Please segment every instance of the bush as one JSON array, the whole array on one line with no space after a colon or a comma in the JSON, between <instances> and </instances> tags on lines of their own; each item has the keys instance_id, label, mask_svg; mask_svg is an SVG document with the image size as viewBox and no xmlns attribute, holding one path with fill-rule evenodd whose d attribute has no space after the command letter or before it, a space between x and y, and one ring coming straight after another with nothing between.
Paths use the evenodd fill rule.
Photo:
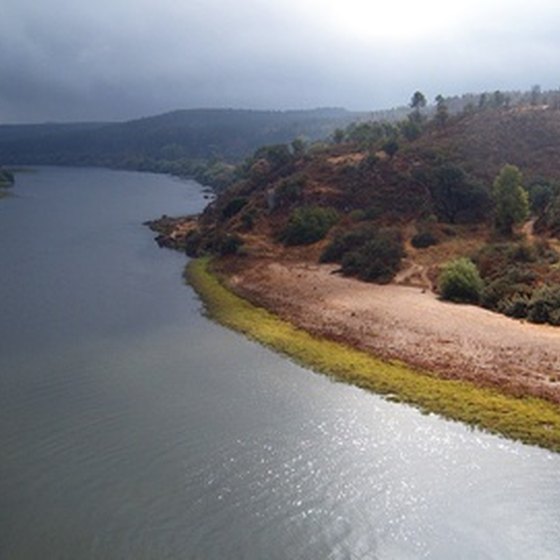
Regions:
<instances>
[{"instance_id":1,"label":"bush","mask_svg":"<svg viewBox=\"0 0 560 560\"><path fill-rule=\"evenodd\" d=\"M469 259L462 257L449 262L444 267L439 277L439 288L442 299L465 303L479 303L483 288L483 282L475 264Z\"/></svg>"},{"instance_id":2,"label":"bush","mask_svg":"<svg viewBox=\"0 0 560 560\"><path fill-rule=\"evenodd\" d=\"M507 298L500 301L497 306L497 310L501 313L514 318L526 318L529 310L529 296L522 294L514 294L511 298Z\"/></svg>"},{"instance_id":3,"label":"bush","mask_svg":"<svg viewBox=\"0 0 560 560\"><path fill-rule=\"evenodd\" d=\"M294 210L290 216L289 220L281 235L281 240L287 245L294 245L311 244L324 238L330 229L338 220L338 214L333 208L313 207L301 207Z\"/></svg>"},{"instance_id":4,"label":"bush","mask_svg":"<svg viewBox=\"0 0 560 560\"><path fill-rule=\"evenodd\" d=\"M404 255L404 251L400 235L396 230L388 229L381 229L373 234L371 238L360 247L345 254L342 259L342 270L344 274L355 276L363 280L384 283L391 281L399 268L401 260Z\"/></svg>"},{"instance_id":5,"label":"bush","mask_svg":"<svg viewBox=\"0 0 560 560\"><path fill-rule=\"evenodd\" d=\"M426 248L430 246L436 245L438 242L437 238L430 232L420 232L412 237L411 242L412 246L416 248Z\"/></svg>"},{"instance_id":6,"label":"bush","mask_svg":"<svg viewBox=\"0 0 560 560\"><path fill-rule=\"evenodd\" d=\"M248 198L244 197L235 197L228 202L222 211L222 216L224 219L228 219L232 217L242 210L248 202Z\"/></svg>"},{"instance_id":7,"label":"bush","mask_svg":"<svg viewBox=\"0 0 560 560\"><path fill-rule=\"evenodd\" d=\"M276 187L275 194L279 205L296 203L301 200L305 186L307 181L307 177L303 175L299 175L284 180Z\"/></svg>"},{"instance_id":8,"label":"bush","mask_svg":"<svg viewBox=\"0 0 560 560\"><path fill-rule=\"evenodd\" d=\"M550 323L556 325L560 324L560 285L551 286L545 285L535 291L532 296L529 302L528 319L535 323Z\"/></svg>"},{"instance_id":9,"label":"bush","mask_svg":"<svg viewBox=\"0 0 560 560\"><path fill-rule=\"evenodd\" d=\"M449 162L418 169L413 172L414 178L422 184L428 187L431 197L434 212L441 221L453 224L463 222L477 222L484 219L490 207L490 197L488 191L471 178L462 167Z\"/></svg>"},{"instance_id":10,"label":"bush","mask_svg":"<svg viewBox=\"0 0 560 560\"><path fill-rule=\"evenodd\" d=\"M509 266L499 275L486 283L481 296L481 302L483 306L492 309L496 309L507 314L509 313L501 310L508 306L511 299L517 296L529 295L532 290L532 285L536 278L534 273L530 270L516 266Z\"/></svg>"},{"instance_id":11,"label":"bush","mask_svg":"<svg viewBox=\"0 0 560 560\"><path fill-rule=\"evenodd\" d=\"M345 254L362 246L375 235L375 231L370 227L365 226L358 227L345 233L336 235L330 244L324 250L320 258L320 262L340 262Z\"/></svg>"},{"instance_id":12,"label":"bush","mask_svg":"<svg viewBox=\"0 0 560 560\"><path fill-rule=\"evenodd\" d=\"M383 151L391 158L396 154L399 149L399 144L396 140L392 139L387 141L382 145L382 147Z\"/></svg>"},{"instance_id":13,"label":"bush","mask_svg":"<svg viewBox=\"0 0 560 560\"><path fill-rule=\"evenodd\" d=\"M237 254L239 249L243 243L242 239L238 236L234 234L223 234L217 236L213 244L213 249L222 256L231 255Z\"/></svg>"},{"instance_id":14,"label":"bush","mask_svg":"<svg viewBox=\"0 0 560 560\"><path fill-rule=\"evenodd\" d=\"M243 231L249 231L253 229L256 220L257 214L256 210L254 208L246 211L242 214L240 218L241 224Z\"/></svg>"}]
</instances>

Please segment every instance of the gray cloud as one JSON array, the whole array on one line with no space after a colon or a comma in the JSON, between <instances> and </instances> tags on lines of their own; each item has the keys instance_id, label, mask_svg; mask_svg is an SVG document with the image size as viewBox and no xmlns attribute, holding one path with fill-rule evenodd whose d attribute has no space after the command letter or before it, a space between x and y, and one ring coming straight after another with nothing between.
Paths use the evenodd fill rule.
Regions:
<instances>
[{"instance_id":1,"label":"gray cloud","mask_svg":"<svg viewBox=\"0 0 560 560\"><path fill-rule=\"evenodd\" d=\"M536 82L546 88L559 86L553 71L560 49L560 40L556 31L560 18L560 8L551 0L536 0L530 4L517 0L473 1L466 7L433 0L417 3L394 0L392 4L350 0L294 0L182 1L160 0L98 0L94 3L77 0L4 0L0 28L0 122L33 122L51 120L109 120L129 118L180 108L205 107L293 108L343 106L354 109L382 108L405 103L416 88L431 96L489 89L526 89Z\"/></svg>"}]
</instances>

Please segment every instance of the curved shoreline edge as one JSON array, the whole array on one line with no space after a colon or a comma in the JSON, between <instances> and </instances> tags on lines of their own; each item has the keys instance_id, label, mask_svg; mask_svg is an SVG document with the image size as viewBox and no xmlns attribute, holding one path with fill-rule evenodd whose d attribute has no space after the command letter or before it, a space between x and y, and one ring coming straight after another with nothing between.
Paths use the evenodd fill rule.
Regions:
<instances>
[{"instance_id":1,"label":"curved shoreline edge","mask_svg":"<svg viewBox=\"0 0 560 560\"><path fill-rule=\"evenodd\" d=\"M228 289L213 271L209 257L190 261L185 270L185 278L200 297L210 318L227 327L242 333L254 340L292 358L296 362L315 371L374 392L392 401L410 404L425 413L434 413L512 439L560 453L560 408L552 403L535 397L516 398L488 388L482 388L466 381L444 380L396 361L390 362L383 361L368 353L328 339L314 336L261 307L257 307Z\"/></svg>"}]
</instances>

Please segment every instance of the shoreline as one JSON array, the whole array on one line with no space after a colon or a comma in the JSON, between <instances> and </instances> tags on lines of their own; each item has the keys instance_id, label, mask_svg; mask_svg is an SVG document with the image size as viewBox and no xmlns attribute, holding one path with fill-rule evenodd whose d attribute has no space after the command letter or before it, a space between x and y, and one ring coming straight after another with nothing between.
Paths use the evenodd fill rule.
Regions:
<instances>
[{"instance_id":1,"label":"shoreline","mask_svg":"<svg viewBox=\"0 0 560 560\"><path fill-rule=\"evenodd\" d=\"M345 342L312 332L272 311L255 298L238 295L239 289L232 288L232 284L240 286L234 275L228 274L227 287L213 268L209 259L198 259L190 262L184 276L200 297L210 317L225 326L242 333L254 340L290 357L302 365L337 380L353 384L376 393L392 401L402 402L414 406L424 413L436 413L446 418L459 421L508 438L560 452L560 408L554 402L533 396L515 396L491 387L480 386L469 380L461 379L443 378L426 369L360 349Z\"/></svg>"}]
</instances>

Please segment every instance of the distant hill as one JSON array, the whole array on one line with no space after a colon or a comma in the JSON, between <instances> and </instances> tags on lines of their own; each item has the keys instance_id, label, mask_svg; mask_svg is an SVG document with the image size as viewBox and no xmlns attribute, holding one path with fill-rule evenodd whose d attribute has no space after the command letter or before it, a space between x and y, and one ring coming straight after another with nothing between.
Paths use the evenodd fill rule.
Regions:
<instances>
[{"instance_id":1,"label":"distant hill","mask_svg":"<svg viewBox=\"0 0 560 560\"><path fill-rule=\"evenodd\" d=\"M230 161L236 161L250 154L261 145L289 142L299 136L312 141L329 136L337 127L344 127L352 121L361 118L363 114L350 112L343 109L322 109L295 111L262 111L221 109L176 110L166 114L119 123L47 124L43 125L0 125L0 160L6 164L102 165L116 167L143 168L153 166L155 161L204 160L211 158L220 158Z\"/></svg>"}]
</instances>

